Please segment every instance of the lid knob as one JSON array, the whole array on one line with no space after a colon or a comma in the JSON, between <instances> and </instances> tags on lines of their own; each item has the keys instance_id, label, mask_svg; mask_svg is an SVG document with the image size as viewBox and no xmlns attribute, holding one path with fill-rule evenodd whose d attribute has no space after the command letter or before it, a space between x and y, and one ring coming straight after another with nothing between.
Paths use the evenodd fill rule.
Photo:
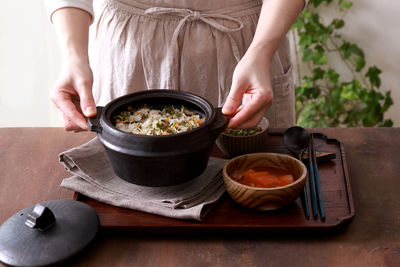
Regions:
<instances>
[{"instance_id":1,"label":"lid knob","mask_svg":"<svg viewBox=\"0 0 400 267\"><path fill-rule=\"evenodd\" d=\"M0 227L0 262L8 266L58 266L57 263L63 263L72 256L85 248L95 237L99 228L99 220L96 211L88 205L74 200L50 200L33 205L22 210L12 216L3 223Z\"/></svg>"},{"instance_id":2,"label":"lid knob","mask_svg":"<svg viewBox=\"0 0 400 267\"><path fill-rule=\"evenodd\" d=\"M42 231L46 231L54 225L56 221L56 219L52 211L48 208L40 204L36 204L32 212L28 214L27 219L24 224L31 228L37 228Z\"/></svg>"}]
</instances>

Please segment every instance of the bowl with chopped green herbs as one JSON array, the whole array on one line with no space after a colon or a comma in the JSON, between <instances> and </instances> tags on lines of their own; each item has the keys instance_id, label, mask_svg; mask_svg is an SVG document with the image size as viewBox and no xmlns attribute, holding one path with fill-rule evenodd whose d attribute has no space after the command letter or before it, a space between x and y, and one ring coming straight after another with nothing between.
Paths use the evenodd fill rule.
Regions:
<instances>
[{"instance_id":1,"label":"bowl with chopped green herbs","mask_svg":"<svg viewBox=\"0 0 400 267\"><path fill-rule=\"evenodd\" d=\"M243 129L227 129L222 133L219 136L216 141L217 145L222 152L229 157L232 157L244 154L250 153L261 152L265 146L268 135L269 122L264 116L256 127Z\"/></svg>"}]
</instances>

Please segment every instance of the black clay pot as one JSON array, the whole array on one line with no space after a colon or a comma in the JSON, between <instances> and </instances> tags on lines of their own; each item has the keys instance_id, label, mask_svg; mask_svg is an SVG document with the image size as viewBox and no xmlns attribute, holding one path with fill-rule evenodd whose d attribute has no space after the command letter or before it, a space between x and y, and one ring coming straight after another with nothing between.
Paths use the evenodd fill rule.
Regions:
<instances>
[{"instance_id":1,"label":"black clay pot","mask_svg":"<svg viewBox=\"0 0 400 267\"><path fill-rule=\"evenodd\" d=\"M149 186L166 186L178 184L189 180L201 174L207 166L211 150L217 137L227 126L228 118L222 114L220 108L215 108L205 99L196 95L186 92L170 90L147 90L120 97L112 101L104 107L97 107L97 116L89 119L89 129L96 132L107 153L109 160L116 175L129 182L140 185ZM202 115L205 119L204 123L199 127L183 133L159 136L139 135L121 131L113 127L112 116L130 106L141 106L145 104L156 109L169 105L173 105L179 107L183 106Z\"/></svg>"}]
</instances>

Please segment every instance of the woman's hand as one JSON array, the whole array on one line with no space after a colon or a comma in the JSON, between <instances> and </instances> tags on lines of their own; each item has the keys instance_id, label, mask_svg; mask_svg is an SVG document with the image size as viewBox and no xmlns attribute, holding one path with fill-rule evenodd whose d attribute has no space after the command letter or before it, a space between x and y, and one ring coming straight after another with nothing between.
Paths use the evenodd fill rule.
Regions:
<instances>
[{"instance_id":1,"label":"woman's hand","mask_svg":"<svg viewBox=\"0 0 400 267\"><path fill-rule=\"evenodd\" d=\"M53 12L52 19L58 37L63 57L63 66L60 74L50 98L55 105L60 118L65 130L70 131L77 131L88 130L87 122L85 117L91 117L96 115L96 108L92 93L93 75L89 64L88 53L88 34L91 17L89 13L80 9L66 7Z\"/></svg>"},{"instance_id":2,"label":"woman's hand","mask_svg":"<svg viewBox=\"0 0 400 267\"><path fill-rule=\"evenodd\" d=\"M233 76L231 89L222 111L224 114L232 116L228 126L230 128L247 128L255 126L272 104L273 94L269 70L271 60L282 39L304 7L304 0L283 0L279 1L263 1L263 3L257 27L254 37L250 46L246 53L235 69Z\"/></svg>"},{"instance_id":3,"label":"woman's hand","mask_svg":"<svg viewBox=\"0 0 400 267\"><path fill-rule=\"evenodd\" d=\"M250 128L256 126L267 110L271 107L273 99L273 93L270 78L269 68L270 64L270 59L261 48L256 47L252 47L247 50L245 55L237 65L233 74L231 89L222 110L225 115L231 116L228 126L228 128Z\"/></svg>"},{"instance_id":4,"label":"woman's hand","mask_svg":"<svg viewBox=\"0 0 400 267\"><path fill-rule=\"evenodd\" d=\"M88 62L85 60L75 59L77 60L68 60L63 66L55 87L50 97L50 98L55 105L57 112L65 130L70 131L79 131L88 130L87 122L85 117L91 117L96 115L96 108L92 93L92 88L93 78L91 69Z\"/></svg>"}]
</instances>

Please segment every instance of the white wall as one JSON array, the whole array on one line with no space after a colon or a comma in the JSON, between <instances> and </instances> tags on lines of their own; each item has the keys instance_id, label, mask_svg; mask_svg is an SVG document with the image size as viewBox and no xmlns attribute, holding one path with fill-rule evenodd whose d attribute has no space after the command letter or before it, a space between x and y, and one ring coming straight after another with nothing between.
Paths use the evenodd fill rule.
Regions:
<instances>
[{"instance_id":1,"label":"white wall","mask_svg":"<svg viewBox=\"0 0 400 267\"><path fill-rule=\"evenodd\" d=\"M42 0L22 0L18 1L3 1L0 11L0 127L29 126L60 126L59 122L48 96L57 77L60 66L60 55L54 30L46 15ZM344 34L349 41L354 41L365 50L368 64L377 64L383 71L382 78L382 88L391 89L393 98L396 106L390 110L389 115L395 120L395 126L400 126L400 92L398 88L400 80L398 76L400 72L400 32L398 28L400 24L400 1L386 0L353 0L354 5L347 17L347 25Z\"/></svg>"},{"instance_id":2,"label":"white wall","mask_svg":"<svg viewBox=\"0 0 400 267\"><path fill-rule=\"evenodd\" d=\"M42 0L22 0L20 1L4 1L0 10L0 127L27 126L58 126L58 119L50 102L48 96L57 76L60 66L60 56L54 31L46 16Z\"/></svg>"}]
</instances>

